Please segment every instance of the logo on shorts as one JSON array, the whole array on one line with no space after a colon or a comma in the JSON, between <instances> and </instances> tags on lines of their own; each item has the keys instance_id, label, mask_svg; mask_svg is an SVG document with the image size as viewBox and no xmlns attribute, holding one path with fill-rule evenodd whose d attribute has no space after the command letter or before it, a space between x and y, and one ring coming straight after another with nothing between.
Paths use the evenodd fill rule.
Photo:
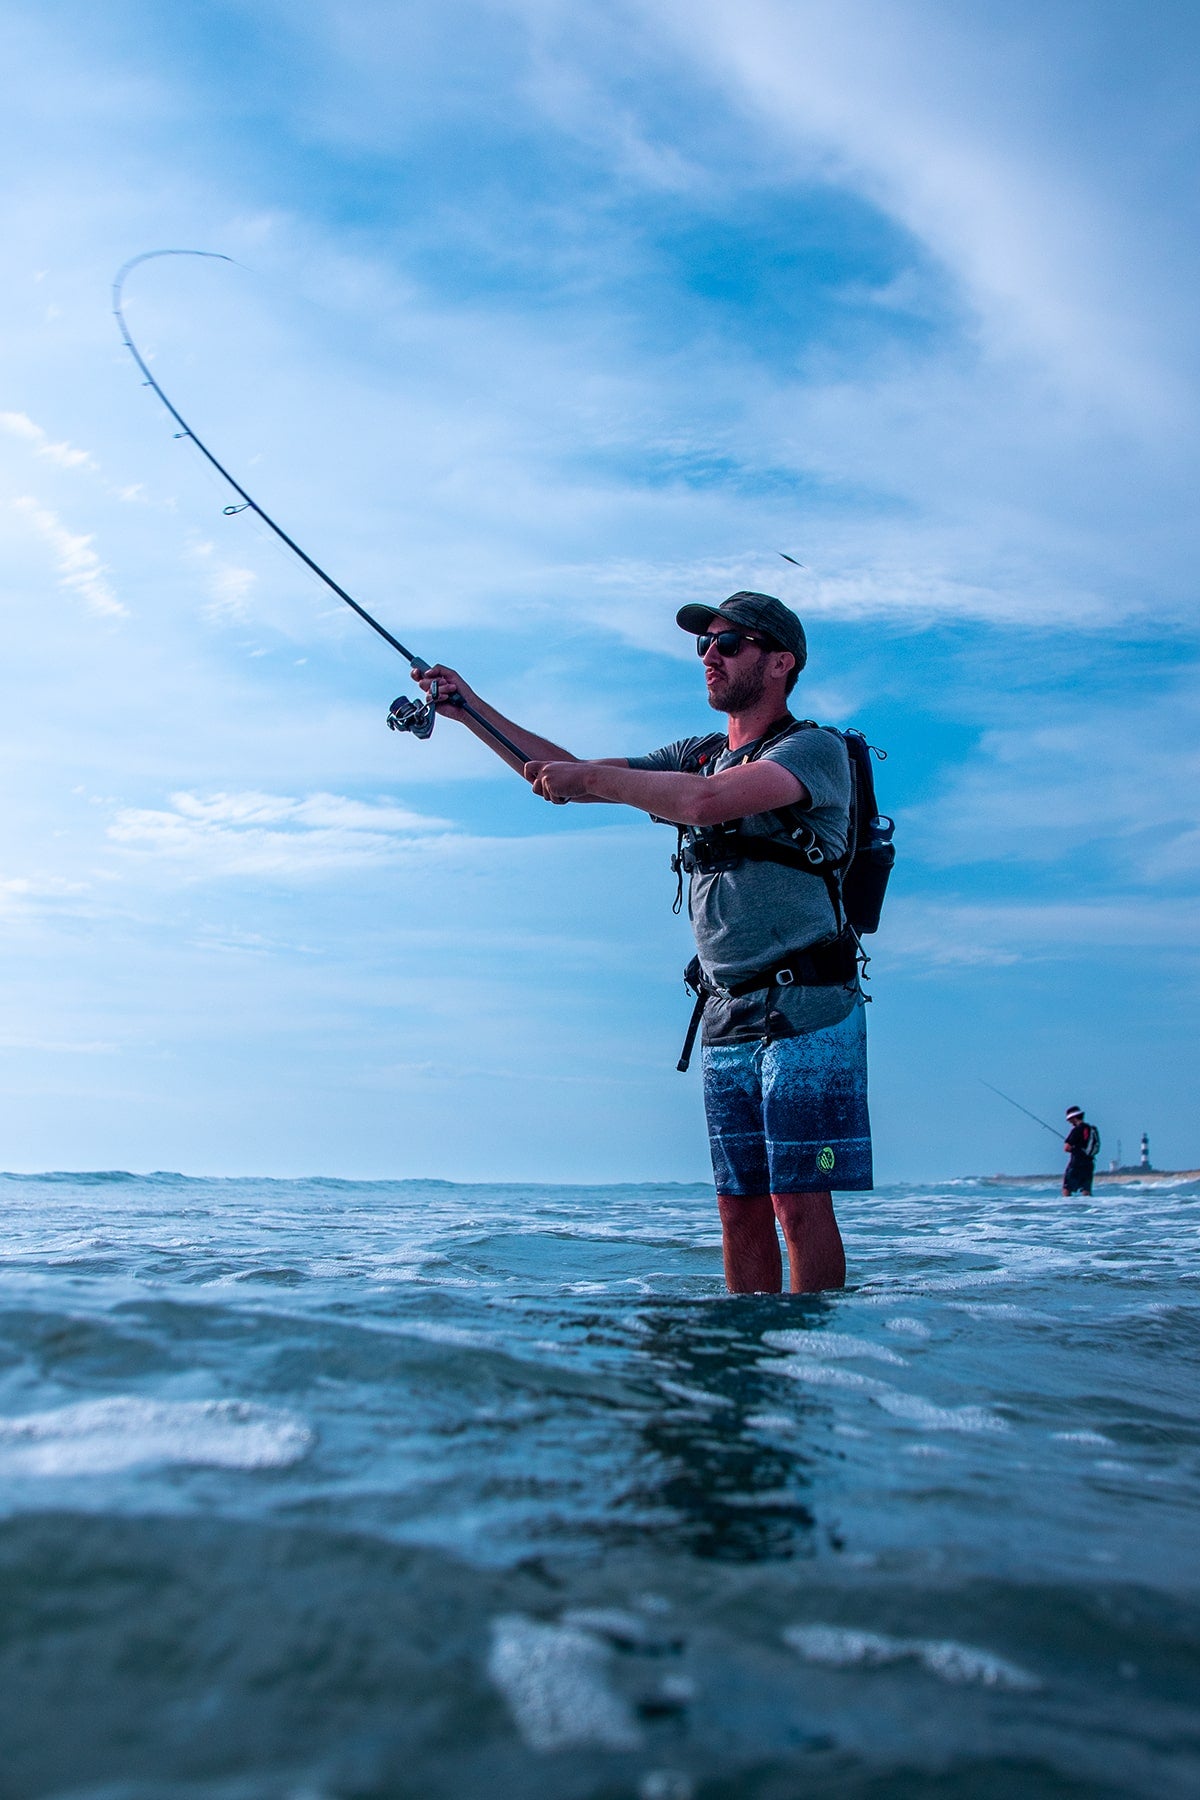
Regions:
<instances>
[{"instance_id":1,"label":"logo on shorts","mask_svg":"<svg viewBox=\"0 0 1200 1800\"><path fill-rule=\"evenodd\" d=\"M825 1145L819 1152L817 1158L818 1167L823 1171L829 1171L833 1169L836 1160L833 1148Z\"/></svg>"}]
</instances>

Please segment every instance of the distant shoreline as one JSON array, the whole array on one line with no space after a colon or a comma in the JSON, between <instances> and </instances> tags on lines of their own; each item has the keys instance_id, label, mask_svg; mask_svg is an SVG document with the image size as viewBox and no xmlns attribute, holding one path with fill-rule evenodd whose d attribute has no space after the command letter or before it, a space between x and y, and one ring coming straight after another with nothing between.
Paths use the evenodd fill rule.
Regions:
<instances>
[{"instance_id":1,"label":"distant shoreline","mask_svg":"<svg viewBox=\"0 0 1200 1800\"><path fill-rule=\"evenodd\" d=\"M1200 1169L1177 1170L1179 1171L1126 1169L1114 1172L1097 1171L1094 1177L1094 1185L1123 1185L1128 1183L1155 1184L1184 1180L1200 1180ZM995 1174L976 1178L990 1184L1021 1185L1061 1184L1062 1176L1060 1172L1041 1174Z\"/></svg>"}]
</instances>

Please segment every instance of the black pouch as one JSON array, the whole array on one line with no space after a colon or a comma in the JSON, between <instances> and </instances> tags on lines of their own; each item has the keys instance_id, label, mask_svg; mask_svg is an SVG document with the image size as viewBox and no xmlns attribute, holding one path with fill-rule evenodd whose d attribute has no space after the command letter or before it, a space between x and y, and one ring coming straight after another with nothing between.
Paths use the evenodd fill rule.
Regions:
<instances>
[{"instance_id":1,"label":"black pouch","mask_svg":"<svg viewBox=\"0 0 1200 1800\"><path fill-rule=\"evenodd\" d=\"M877 931L887 886L895 861L896 853L893 841L894 821L887 816L877 816L871 821L842 879L842 903L846 918L857 935L868 935Z\"/></svg>"}]
</instances>

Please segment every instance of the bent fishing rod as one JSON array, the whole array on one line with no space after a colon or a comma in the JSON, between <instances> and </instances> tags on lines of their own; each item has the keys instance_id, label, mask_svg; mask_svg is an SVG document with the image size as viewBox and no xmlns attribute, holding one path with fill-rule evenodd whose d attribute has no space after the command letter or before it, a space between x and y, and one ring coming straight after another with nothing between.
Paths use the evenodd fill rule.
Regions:
<instances>
[{"instance_id":1,"label":"bent fishing rod","mask_svg":"<svg viewBox=\"0 0 1200 1800\"><path fill-rule=\"evenodd\" d=\"M1056 1138L1061 1140L1063 1133L1050 1124L1031 1112L1009 1096L981 1078L977 1078L981 1084L1003 1099L1047 1130L1051 1132Z\"/></svg>"},{"instance_id":2,"label":"bent fishing rod","mask_svg":"<svg viewBox=\"0 0 1200 1800\"><path fill-rule=\"evenodd\" d=\"M190 440L220 476L239 497L239 503L224 506L223 513L229 517L250 510L327 587L408 662L415 674L425 674L432 665L409 650L327 573L254 499L196 434L153 375L129 331L121 306L124 283L132 270L143 262L165 256L195 256L231 262L235 259L219 253L188 249L167 249L139 254L125 263L118 272L112 286L112 307L123 341L148 385L181 429L174 435ZM386 720L391 729L410 732L421 740L430 737L437 715L438 693L436 679L423 703L401 696L391 706ZM501 746L523 763L532 759L457 692L445 698L470 717Z\"/></svg>"}]
</instances>

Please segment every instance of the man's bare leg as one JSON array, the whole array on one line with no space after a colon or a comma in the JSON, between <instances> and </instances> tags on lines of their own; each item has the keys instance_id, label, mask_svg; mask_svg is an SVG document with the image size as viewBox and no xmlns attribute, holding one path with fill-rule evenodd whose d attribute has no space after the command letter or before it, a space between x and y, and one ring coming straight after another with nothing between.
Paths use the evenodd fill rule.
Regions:
<instances>
[{"instance_id":1,"label":"man's bare leg","mask_svg":"<svg viewBox=\"0 0 1200 1800\"><path fill-rule=\"evenodd\" d=\"M803 1293L842 1288L845 1284L846 1264L843 1244L833 1207L831 1193L827 1190L772 1196L773 1208L783 1232L788 1251L791 1293Z\"/></svg>"},{"instance_id":2,"label":"man's bare leg","mask_svg":"<svg viewBox=\"0 0 1200 1800\"><path fill-rule=\"evenodd\" d=\"M782 1260L775 1222L775 1208L770 1195L742 1196L718 1195L718 1207L722 1225L724 1266L727 1288L732 1293L779 1293L782 1288Z\"/></svg>"}]
</instances>

